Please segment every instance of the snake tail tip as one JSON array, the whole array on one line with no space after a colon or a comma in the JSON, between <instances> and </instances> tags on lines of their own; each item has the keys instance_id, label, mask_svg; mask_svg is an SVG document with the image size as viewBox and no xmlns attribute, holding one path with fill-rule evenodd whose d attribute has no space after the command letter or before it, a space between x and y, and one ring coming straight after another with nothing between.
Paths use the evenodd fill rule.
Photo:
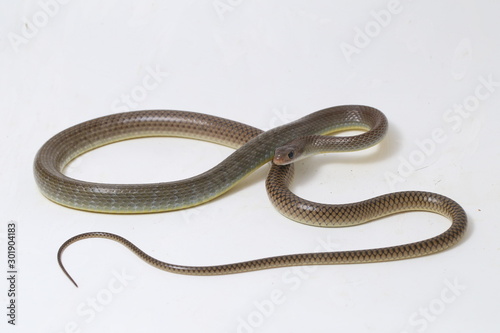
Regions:
<instances>
[{"instance_id":1,"label":"snake tail tip","mask_svg":"<svg viewBox=\"0 0 500 333\"><path fill-rule=\"evenodd\" d=\"M79 288L78 284L72 279L71 280L77 289L78 288Z\"/></svg>"},{"instance_id":2,"label":"snake tail tip","mask_svg":"<svg viewBox=\"0 0 500 333\"><path fill-rule=\"evenodd\" d=\"M64 267L61 267L64 273L70 281L74 284L76 288L79 288L78 284L75 281L71 276L66 270Z\"/></svg>"},{"instance_id":3,"label":"snake tail tip","mask_svg":"<svg viewBox=\"0 0 500 333\"><path fill-rule=\"evenodd\" d=\"M62 262L60 265L63 272L66 276L75 286L76 287L78 288L78 284L76 282L71 276L66 269L62 264Z\"/></svg>"},{"instance_id":4,"label":"snake tail tip","mask_svg":"<svg viewBox=\"0 0 500 333\"><path fill-rule=\"evenodd\" d=\"M75 281L67 271L63 264L62 265L61 257L60 255L62 251L61 250L58 256L58 259L59 265L61 269L66 276L75 286L77 288L79 287L77 283Z\"/></svg>"},{"instance_id":5,"label":"snake tail tip","mask_svg":"<svg viewBox=\"0 0 500 333\"><path fill-rule=\"evenodd\" d=\"M77 288L79 287L77 283L76 282L67 271L64 266L61 265L61 269L62 269L64 273L67 277L75 286Z\"/></svg>"}]
</instances>

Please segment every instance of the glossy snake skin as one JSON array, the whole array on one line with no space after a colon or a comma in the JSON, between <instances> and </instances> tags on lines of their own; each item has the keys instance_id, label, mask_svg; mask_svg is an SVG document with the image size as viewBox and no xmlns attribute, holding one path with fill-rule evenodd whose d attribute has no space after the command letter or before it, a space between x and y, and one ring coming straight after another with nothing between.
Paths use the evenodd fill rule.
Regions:
<instances>
[{"instance_id":1,"label":"glossy snake skin","mask_svg":"<svg viewBox=\"0 0 500 333\"><path fill-rule=\"evenodd\" d=\"M72 127L57 134L42 146L35 159L34 167L35 179L42 193L51 200L68 207L84 210L111 213L138 213L167 211L188 208L208 201L227 191L239 181L262 165L272 160L273 164L266 182L266 187L272 203L283 215L302 223L328 227L356 225L388 215L408 211L430 211L446 216L452 223L448 230L437 236L423 241L397 246L366 250L300 254L280 256L218 266L192 267L170 264L150 257L124 238L110 233L96 232L81 234L70 239L62 245L58 253L59 264L68 277L74 282L62 265L61 257L63 250L76 241L87 238L108 238L123 244L151 265L170 272L193 275L216 275L298 265L337 264L387 261L417 257L441 251L457 243L465 233L467 221L464 210L453 200L435 193L413 191L392 193L356 203L337 205L328 205L311 202L295 196L288 188L293 176L293 162L316 153L360 150L372 146L382 140L387 130L387 118L377 109L365 106L347 105L321 110L290 123L265 132L247 125L226 119L199 113L165 110L138 111L116 114L91 120ZM70 178L63 174L64 167L72 160L85 152L110 143L128 139L152 136L172 136L198 139L213 142L235 148L235 152L213 168L197 176L175 182L144 184L104 184L87 182ZM350 129L361 129L367 132L353 136L325 136L333 133Z\"/></svg>"}]
</instances>

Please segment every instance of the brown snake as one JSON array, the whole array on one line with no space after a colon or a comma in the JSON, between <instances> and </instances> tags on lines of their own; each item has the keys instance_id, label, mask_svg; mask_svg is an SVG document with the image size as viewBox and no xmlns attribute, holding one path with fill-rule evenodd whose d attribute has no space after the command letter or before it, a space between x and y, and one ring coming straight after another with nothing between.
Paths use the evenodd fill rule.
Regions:
<instances>
[{"instance_id":1,"label":"brown snake","mask_svg":"<svg viewBox=\"0 0 500 333\"><path fill-rule=\"evenodd\" d=\"M188 208L208 201L227 191L239 181L262 165L274 160L266 182L267 193L275 207L284 215L301 223L327 227L356 225L392 214L409 211L428 211L440 214L451 220L451 226L444 232L432 238L412 243L390 247L362 250L285 255L224 265L197 267L184 266L166 263L151 257L124 238L110 233L100 232L85 233L69 239L60 248L57 255L59 264L66 275L76 284L61 263L61 254L71 243L88 238L105 238L114 240L124 245L148 263L165 271L191 275L219 275L290 266L358 263L387 261L411 258L439 252L456 244L464 235L467 224L466 214L460 205L445 196L428 192L411 191L391 193L360 202L348 204L330 205L307 201L294 195L288 188L293 176L293 162L315 153L353 151L370 147L381 141L387 130L387 118L378 110L367 106L348 105L334 107L315 112L298 120L265 132L250 126L226 119L199 113L165 110L138 111L115 114L84 122L61 132L45 143L36 156L34 166L35 179L42 193L51 200L65 206L83 210L113 213L137 213L167 211ZM128 139L152 136L171 136L193 138L217 143L236 148L235 152L213 168L197 176L175 182L144 184L106 184L86 182L65 176L62 171L70 161L88 151L107 144ZM331 133L360 128L364 133L353 136L327 136Z\"/></svg>"}]
</instances>

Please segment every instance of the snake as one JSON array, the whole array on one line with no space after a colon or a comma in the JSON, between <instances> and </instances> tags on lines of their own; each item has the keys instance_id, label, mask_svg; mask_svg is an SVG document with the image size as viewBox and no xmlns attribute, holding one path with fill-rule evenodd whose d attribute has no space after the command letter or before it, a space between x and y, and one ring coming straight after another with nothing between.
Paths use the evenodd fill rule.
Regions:
<instances>
[{"instance_id":1,"label":"snake","mask_svg":"<svg viewBox=\"0 0 500 333\"><path fill-rule=\"evenodd\" d=\"M340 227L357 225L393 214L411 211L426 211L439 214L451 220L449 228L434 237L411 243L381 248L341 251L289 254L235 263L209 266L186 266L164 262L148 255L128 240L116 234L105 232L89 232L74 236L61 245L57 254L59 266L67 277L78 286L62 264L62 254L69 245L87 238L104 238L119 242L152 266L169 272L190 275L220 275L291 266L365 263L409 259L439 252L456 245L465 234L467 223L466 213L458 203L447 197L433 192L415 191L393 192L362 201L345 204L326 204L309 201L296 195L289 189L294 173L294 162L318 153L355 151L371 147L381 142L388 130L387 117L376 108L360 105L342 105L316 111L299 119L266 131L235 121L202 113L172 110L148 110L117 113L86 121L61 131L50 139L39 149L34 162L34 176L41 193L49 199L63 206L85 211L120 214L133 214L172 211L184 209L205 203L227 192L240 181L266 163L272 162L265 184L270 201L281 214L292 220L309 225L325 227ZM179 137L207 141L231 147L236 150L214 167L196 176L177 181L140 184L113 184L90 182L69 177L63 173L67 165L77 157L91 150L115 142L145 137ZM342 136L336 134L349 130L362 130L361 134Z\"/></svg>"}]
</instances>

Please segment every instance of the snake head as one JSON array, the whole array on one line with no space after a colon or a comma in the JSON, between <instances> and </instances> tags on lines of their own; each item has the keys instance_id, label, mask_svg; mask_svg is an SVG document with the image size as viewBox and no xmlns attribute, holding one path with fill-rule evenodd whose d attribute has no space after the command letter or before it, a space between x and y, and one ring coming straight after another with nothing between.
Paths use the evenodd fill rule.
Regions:
<instances>
[{"instance_id":1,"label":"snake head","mask_svg":"<svg viewBox=\"0 0 500 333\"><path fill-rule=\"evenodd\" d=\"M299 144L290 143L283 146L276 148L273 160L273 163L277 165L287 165L297 161L305 157L303 153L304 153L304 149L303 145Z\"/></svg>"}]
</instances>

